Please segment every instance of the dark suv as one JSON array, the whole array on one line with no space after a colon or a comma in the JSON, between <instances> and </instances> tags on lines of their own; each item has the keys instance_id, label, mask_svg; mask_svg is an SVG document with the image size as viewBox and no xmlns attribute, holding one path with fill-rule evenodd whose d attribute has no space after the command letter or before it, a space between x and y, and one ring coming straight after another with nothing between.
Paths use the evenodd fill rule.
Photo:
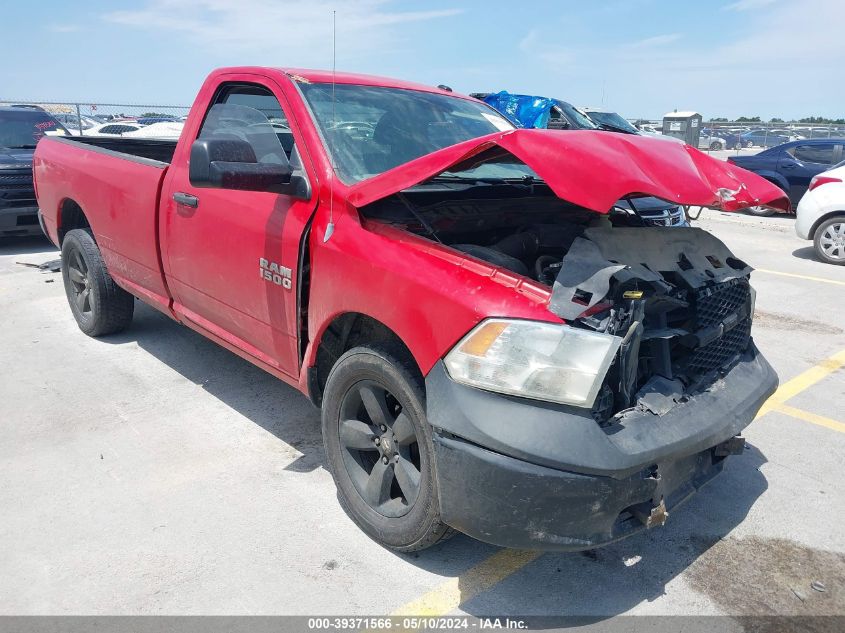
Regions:
<instances>
[{"instance_id":1,"label":"dark suv","mask_svg":"<svg viewBox=\"0 0 845 633\"><path fill-rule=\"evenodd\" d=\"M48 113L43 110L29 107L13 106L0 108L0 237L43 234L39 225L32 173L32 158L37 142L48 131L54 131L63 135L69 135L68 131Z\"/></svg>"}]
</instances>

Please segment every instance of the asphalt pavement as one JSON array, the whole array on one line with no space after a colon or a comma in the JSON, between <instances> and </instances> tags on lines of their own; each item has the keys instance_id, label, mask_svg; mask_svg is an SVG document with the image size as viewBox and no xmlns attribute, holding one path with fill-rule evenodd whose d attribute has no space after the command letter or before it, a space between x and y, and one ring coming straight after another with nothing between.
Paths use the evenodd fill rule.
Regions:
<instances>
[{"instance_id":1,"label":"asphalt pavement","mask_svg":"<svg viewBox=\"0 0 845 633\"><path fill-rule=\"evenodd\" d=\"M698 221L757 269L752 278L757 294L754 339L781 376L781 389L745 434L751 448L730 460L724 473L670 517L665 526L593 552L565 554L503 550L460 536L417 555L397 555L371 542L341 511L324 459L317 411L302 394L139 302L131 329L96 341L79 332L66 305L60 274L25 266L57 259L57 251L41 239L0 242L0 398L3 402L0 451L0 614L354 614L589 615L603 618L620 614L845 614L845 491L841 488L845 444L845 269L815 261L810 245L792 234L792 218L762 218L706 211Z\"/></svg>"}]
</instances>

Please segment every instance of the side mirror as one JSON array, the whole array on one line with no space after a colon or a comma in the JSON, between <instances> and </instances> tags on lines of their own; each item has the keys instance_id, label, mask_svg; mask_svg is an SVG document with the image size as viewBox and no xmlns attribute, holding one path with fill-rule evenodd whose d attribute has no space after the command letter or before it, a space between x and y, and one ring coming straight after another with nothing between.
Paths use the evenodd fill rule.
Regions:
<instances>
[{"instance_id":1,"label":"side mirror","mask_svg":"<svg viewBox=\"0 0 845 633\"><path fill-rule=\"evenodd\" d=\"M189 169L189 182L196 187L287 193L291 193L292 167L284 156L284 162L279 164L265 163L258 163L253 148L248 142L241 139L229 139L209 138L195 140L191 147Z\"/></svg>"}]
</instances>

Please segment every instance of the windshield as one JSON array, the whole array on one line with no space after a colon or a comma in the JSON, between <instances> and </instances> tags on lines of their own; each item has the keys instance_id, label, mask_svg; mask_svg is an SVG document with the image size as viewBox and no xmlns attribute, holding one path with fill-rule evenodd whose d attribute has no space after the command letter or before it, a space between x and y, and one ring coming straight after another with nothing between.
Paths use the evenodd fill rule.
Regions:
<instances>
[{"instance_id":1,"label":"windshield","mask_svg":"<svg viewBox=\"0 0 845 633\"><path fill-rule=\"evenodd\" d=\"M67 130L48 113L36 110L22 109L18 110L11 109L0 111L0 146L9 148L28 149L34 148L40 138L44 136L46 131L56 131L60 134L66 134Z\"/></svg>"},{"instance_id":2,"label":"windshield","mask_svg":"<svg viewBox=\"0 0 845 633\"><path fill-rule=\"evenodd\" d=\"M639 132L633 125L618 114L614 112L591 112L588 113L591 119L600 125L604 125L618 129L622 131L634 134L639 134Z\"/></svg>"},{"instance_id":3,"label":"windshield","mask_svg":"<svg viewBox=\"0 0 845 633\"><path fill-rule=\"evenodd\" d=\"M556 105L566 116L573 124L573 127L577 129L597 129L597 126L587 115L570 104L562 101L556 101Z\"/></svg>"},{"instance_id":4,"label":"windshield","mask_svg":"<svg viewBox=\"0 0 845 633\"><path fill-rule=\"evenodd\" d=\"M468 140L496 132L514 129L512 125L497 112L482 102L445 95L412 90L348 84L336 85L334 104L332 98L332 85L323 83L302 84L298 85L310 107L339 177L348 184L359 182L434 151Z\"/></svg>"}]
</instances>

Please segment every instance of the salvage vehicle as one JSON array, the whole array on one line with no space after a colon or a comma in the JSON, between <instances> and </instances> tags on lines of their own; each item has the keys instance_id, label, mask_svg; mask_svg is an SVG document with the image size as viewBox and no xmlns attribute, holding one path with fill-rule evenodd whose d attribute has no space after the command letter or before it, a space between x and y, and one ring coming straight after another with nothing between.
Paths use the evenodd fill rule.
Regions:
<instances>
[{"instance_id":1,"label":"salvage vehicle","mask_svg":"<svg viewBox=\"0 0 845 633\"><path fill-rule=\"evenodd\" d=\"M32 166L33 154L38 140L49 132L70 134L53 116L37 106L30 107L21 106L0 106L0 237L39 236L43 234L38 219L38 211L33 183Z\"/></svg>"},{"instance_id":2,"label":"salvage vehicle","mask_svg":"<svg viewBox=\"0 0 845 633\"><path fill-rule=\"evenodd\" d=\"M701 229L631 226L630 215L611 212L617 200L651 196L682 204L733 210L754 204L788 205L779 189L759 177L686 146L632 135L516 129L485 103L443 89L363 75L240 66L214 71L203 84L178 141L97 137L47 138L38 143L34 165L39 204L49 236L62 250L62 275L71 311L83 333L100 337L129 327L136 297L299 389L320 407L327 463L345 511L371 538L400 552L423 549L458 531L496 545L571 550L592 548L664 523L670 511L723 469L727 455L742 453L741 433L776 386L777 377L750 337L755 295L748 281L752 269L720 241Z\"/></svg>"}]
</instances>

